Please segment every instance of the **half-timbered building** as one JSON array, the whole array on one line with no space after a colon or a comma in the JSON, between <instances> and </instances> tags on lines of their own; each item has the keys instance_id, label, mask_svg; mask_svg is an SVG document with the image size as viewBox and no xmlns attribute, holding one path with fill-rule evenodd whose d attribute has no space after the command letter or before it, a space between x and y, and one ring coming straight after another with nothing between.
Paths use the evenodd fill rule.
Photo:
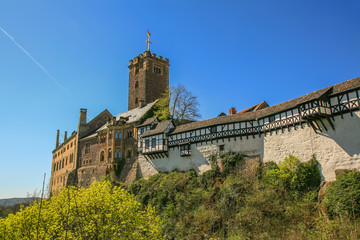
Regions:
<instances>
[{"instance_id":1,"label":"half-timbered building","mask_svg":"<svg viewBox=\"0 0 360 240\"><path fill-rule=\"evenodd\" d=\"M196 169L200 173L211 169L207 158L212 154L216 154L220 152L236 151L251 156L260 156L261 161L276 161L283 160L287 155L292 154L298 157L303 161L309 160L314 154L321 165L323 178L329 180L334 179L336 169L349 168L360 168L360 114L359 110L360 78L357 78L325 88L295 99L272 106L261 103L258 108L254 106L237 114L233 108L229 110L229 115L186 124L178 126L171 132L167 132L165 127L162 132L150 130L141 136L142 142L139 161L142 176L147 177L158 172L164 171ZM151 139L156 133L156 137L161 135L162 154L150 157L151 149L147 148L146 142L151 145Z\"/></svg>"}]
</instances>

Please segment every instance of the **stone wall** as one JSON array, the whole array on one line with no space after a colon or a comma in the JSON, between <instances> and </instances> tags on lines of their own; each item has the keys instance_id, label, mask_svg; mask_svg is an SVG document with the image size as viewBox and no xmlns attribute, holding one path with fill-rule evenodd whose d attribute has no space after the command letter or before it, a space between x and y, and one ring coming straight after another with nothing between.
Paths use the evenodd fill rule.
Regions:
<instances>
[{"instance_id":1,"label":"stone wall","mask_svg":"<svg viewBox=\"0 0 360 240\"><path fill-rule=\"evenodd\" d=\"M332 130L330 124L323 120L328 131L322 128L323 133L315 133L313 129L305 124L302 129L300 126L295 129L291 127L290 131L285 130L284 133L279 132L267 133L264 139L264 145L263 162L272 161L278 162L282 160L290 154L296 156L302 161L309 161L313 154L319 162L323 180L335 180L335 169L360 169L360 111L353 112L353 116L349 113L343 115L343 119L339 116L334 117L335 130Z\"/></svg>"}]
</instances>

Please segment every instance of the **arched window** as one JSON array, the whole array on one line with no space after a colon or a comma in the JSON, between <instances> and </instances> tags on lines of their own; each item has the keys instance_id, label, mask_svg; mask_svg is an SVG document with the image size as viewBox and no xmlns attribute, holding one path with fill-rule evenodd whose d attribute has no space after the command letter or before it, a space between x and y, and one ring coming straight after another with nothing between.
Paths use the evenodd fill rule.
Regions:
<instances>
[{"instance_id":1,"label":"arched window","mask_svg":"<svg viewBox=\"0 0 360 240\"><path fill-rule=\"evenodd\" d=\"M135 88L136 90L139 86L139 84L137 80L135 84Z\"/></svg>"},{"instance_id":2,"label":"arched window","mask_svg":"<svg viewBox=\"0 0 360 240\"><path fill-rule=\"evenodd\" d=\"M108 150L108 161L111 161L112 157L112 150L110 147Z\"/></svg>"},{"instance_id":3,"label":"arched window","mask_svg":"<svg viewBox=\"0 0 360 240\"><path fill-rule=\"evenodd\" d=\"M117 159L121 158L121 151L119 150L115 150L115 158Z\"/></svg>"},{"instance_id":4,"label":"arched window","mask_svg":"<svg viewBox=\"0 0 360 240\"><path fill-rule=\"evenodd\" d=\"M100 154L100 161L104 161L104 152L103 150Z\"/></svg>"}]
</instances>

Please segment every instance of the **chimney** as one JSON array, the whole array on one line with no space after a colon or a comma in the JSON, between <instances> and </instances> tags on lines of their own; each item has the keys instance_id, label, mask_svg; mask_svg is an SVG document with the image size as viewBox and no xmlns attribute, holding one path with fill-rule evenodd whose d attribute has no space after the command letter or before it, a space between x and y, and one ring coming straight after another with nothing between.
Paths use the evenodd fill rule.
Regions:
<instances>
[{"instance_id":1,"label":"chimney","mask_svg":"<svg viewBox=\"0 0 360 240\"><path fill-rule=\"evenodd\" d=\"M57 130L56 144L55 148L57 148L59 145L59 138L60 130Z\"/></svg>"},{"instance_id":2,"label":"chimney","mask_svg":"<svg viewBox=\"0 0 360 240\"><path fill-rule=\"evenodd\" d=\"M87 121L87 109L81 108L80 111L79 125L85 125Z\"/></svg>"},{"instance_id":3,"label":"chimney","mask_svg":"<svg viewBox=\"0 0 360 240\"><path fill-rule=\"evenodd\" d=\"M229 116L234 115L237 113L236 109L234 107L230 107L232 108L229 108Z\"/></svg>"},{"instance_id":4,"label":"chimney","mask_svg":"<svg viewBox=\"0 0 360 240\"><path fill-rule=\"evenodd\" d=\"M64 143L67 139L67 131L65 131L64 138Z\"/></svg>"}]
</instances>

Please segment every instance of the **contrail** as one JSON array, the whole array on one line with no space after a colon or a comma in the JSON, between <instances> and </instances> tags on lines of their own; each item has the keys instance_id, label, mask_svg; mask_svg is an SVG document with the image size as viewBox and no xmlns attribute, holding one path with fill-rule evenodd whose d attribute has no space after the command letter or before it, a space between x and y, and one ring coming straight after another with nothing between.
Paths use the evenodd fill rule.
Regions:
<instances>
[{"instance_id":1,"label":"contrail","mask_svg":"<svg viewBox=\"0 0 360 240\"><path fill-rule=\"evenodd\" d=\"M28 52L18 43L16 41L13 37L2 28L0 26L0 29L10 40L26 54L29 58L45 72L55 84L59 87L68 95L70 95L70 93L47 71L45 67L40 64L35 58L31 56L29 52Z\"/></svg>"}]
</instances>

